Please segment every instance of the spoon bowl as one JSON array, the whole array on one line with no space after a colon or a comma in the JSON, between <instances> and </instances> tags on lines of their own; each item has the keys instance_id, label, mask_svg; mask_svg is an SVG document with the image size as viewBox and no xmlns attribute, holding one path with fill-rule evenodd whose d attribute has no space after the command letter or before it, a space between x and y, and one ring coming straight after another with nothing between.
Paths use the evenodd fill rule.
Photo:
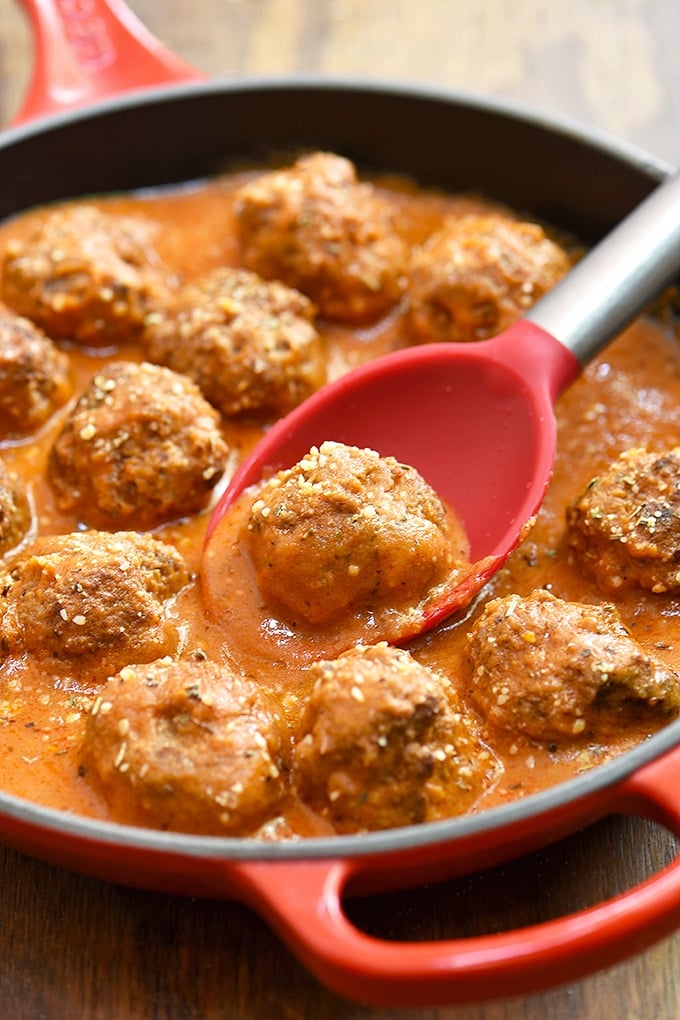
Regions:
<instances>
[{"instance_id":1,"label":"spoon bowl","mask_svg":"<svg viewBox=\"0 0 680 1020\"><path fill-rule=\"evenodd\" d=\"M244 490L280 469L292 466L311 448L329 440L369 448L413 466L459 516L467 533L473 567L460 583L447 589L420 614L405 621L402 639L413 637L469 604L517 546L539 508L552 473L556 444L555 400L579 375L582 368L669 283L680 268L680 176L664 183L523 317L495 338L470 344L440 343L411 347L376 359L327 384L273 426L238 468L212 514L205 542L210 544L218 524Z\"/></svg>"}]
</instances>

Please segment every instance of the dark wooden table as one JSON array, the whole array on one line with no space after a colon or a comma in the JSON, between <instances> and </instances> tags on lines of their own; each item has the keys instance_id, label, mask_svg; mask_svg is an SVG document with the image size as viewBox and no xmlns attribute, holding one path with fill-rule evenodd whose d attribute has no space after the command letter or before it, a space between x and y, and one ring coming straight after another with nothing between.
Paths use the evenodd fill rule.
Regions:
<instances>
[{"instance_id":1,"label":"dark wooden table","mask_svg":"<svg viewBox=\"0 0 680 1020\"><path fill-rule=\"evenodd\" d=\"M9 1020L238 1020L416 1020L676 1020L680 1014L680 934L620 966L545 994L481 1005L419 1010L369 1010L333 996L317 985L259 919L238 903L190 900L121 888L73 875L0 848L0 1017ZM429 82L513 98L601 129L675 163L680 160L680 62L677 57L680 11L678 0L574 0L561 4L528 0L231 0L131 0L131 8L176 52L211 75L299 71L339 72ZM566 912L626 888L671 858L678 848L669 834L645 821L611 818L545 851L491 872L427 889L368 899L351 906L353 919L369 931L385 937L432 938L496 931ZM12 0L0 0L0 121L7 124L18 107L29 76L30 48L27 26Z\"/></svg>"}]
</instances>

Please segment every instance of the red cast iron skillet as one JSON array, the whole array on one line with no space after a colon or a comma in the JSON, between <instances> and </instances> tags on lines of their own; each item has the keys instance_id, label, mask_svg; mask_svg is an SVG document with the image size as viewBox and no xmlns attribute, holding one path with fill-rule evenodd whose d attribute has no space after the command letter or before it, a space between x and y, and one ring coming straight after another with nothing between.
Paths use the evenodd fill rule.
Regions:
<instances>
[{"instance_id":1,"label":"red cast iron skillet","mask_svg":"<svg viewBox=\"0 0 680 1020\"><path fill-rule=\"evenodd\" d=\"M453 189L476 188L591 241L611 229L670 169L639 151L504 103L399 85L306 77L208 82L159 45L118 0L22 0L35 32L37 58L34 76L18 122L0 137L0 217L55 199L199 179L223 169L230 158L304 145L338 151L364 166L411 174L423 184ZM680 927L680 858L624 894L575 914L506 933L432 942L389 943L362 933L351 924L342 908L344 896L413 886L476 871L548 844L608 814L629 813L653 819L680 837L680 720L622 757L540 794L477 815L377 833L263 845L251 840L193 836L125 827L61 813L0 793L0 838L9 845L38 858L103 879L175 893L240 899L262 915L315 976L337 993L366 1003L409 1006L478 1001L530 992L576 979L639 951Z\"/></svg>"}]
</instances>

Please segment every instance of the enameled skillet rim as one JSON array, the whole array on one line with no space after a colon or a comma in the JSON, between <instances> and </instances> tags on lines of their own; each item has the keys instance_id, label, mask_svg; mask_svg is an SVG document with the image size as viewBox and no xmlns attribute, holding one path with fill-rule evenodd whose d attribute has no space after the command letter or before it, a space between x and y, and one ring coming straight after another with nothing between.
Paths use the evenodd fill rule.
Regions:
<instances>
[{"instance_id":1,"label":"enameled skillet rim","mask_svg":"<svg viewBox=\"0 0 680 1020\"><path fill-rule=\"evenodd\" d=\"M24 137L46 133L66 123L92 119L135 106L172 104L180 100L235 93L293 90L324 92L359 92L376 95L384 94L398 98L416 98L498 114L506 118L545 128L548 132L569 137L590 148L598 149L633 165L656 180L672 171L672 166L638 146L580 122L564 114L550 113L528 103L493 95L484 95L470 90L447 88L404 79L375 78L345 75L322 75L311 73L298 73L289 75L260 75L218 78L207 81L135 90L115 97L100 99L81 108L50 114L19 125L4 127L0 134L0 149Z\"/></svg>"},{"instance_id":2,"label":"enameled skillet rim","mask_svg":"<svg viewBox=\"0 0 680 1020\"><path fill-rule=\"evenodd\" d=\"M530 127L553 137L575 143L579 148L603 155L622 165L626 165L649 181L649 189L674 170L670 164L633 144L610 136L596 128L584 125L565 115L556 115L530 105L496 96L486 96L466 90L447 89L418 82L350 76L300 73L293 75L263 75L221 79L137 90L89 103L85 107L52 114L0 130L0 153L27 140L50 134L63 127L83 122L105 121L107 116L146 107L145 115L152 116L154 109L162 111L164 107L209 98L287 92L328 95L353 93L396 100L416 100L438 106L495 116L504 121ZM234 154L227 149L226 160Z\"/></svg>"},{"instance_id":3,"label":"enameled skillet rim","mask_svg":"<svg viewBox=\"0 0 680 1020\"><path fill-rule=\"evenodd\" d=\"M3 818L74 837L120 847L177 853L199 859L250 861L347 858L437 845L508 827L556 809L564 804L615 787L645 765L665 755L680 744L680 719L631 750L581 775L512 803L448 820L350 836L310 837L298 841L262 842L249 838L198 836L123 825L51 809L0 791L0 823ZM672 170L669 165L634 146L560 116L545 113L520 103L458 90L448 90L417 83L353 77L299 74L292 76L262 76L177 85L134 92L94 103L81 110L67 111L4 130L0 136L0 152L58 129L82 121L95 121L125 110L147 106L150 117L158 106L223 94L262 93L284 89L305 92L354 92L398 98L414 98L501 116L563 137L626 164L648 179L650 189Z\"/></svg>"},{"instance_id":4,"label":"enameled skillet rim","mask_svg":"<svg viewBox=\"0 0 680 1020\"><path fill-rule=\"evenodd\" d=\"M0 819L12 819L64 835L125 848L177 853L191 858L240 861L308 860L378 855L388 852L435 846L498 830L503 831L569 803L615 787L641 768L680 745L680 720L677 720L648 740L620 756L581 775L509 804L437 822L423 823L371 833L322 837L306 837L297 841L264 842L245 837L201 836L125 825L53 810L0 791Z\"/></svg>"}]
</instances>

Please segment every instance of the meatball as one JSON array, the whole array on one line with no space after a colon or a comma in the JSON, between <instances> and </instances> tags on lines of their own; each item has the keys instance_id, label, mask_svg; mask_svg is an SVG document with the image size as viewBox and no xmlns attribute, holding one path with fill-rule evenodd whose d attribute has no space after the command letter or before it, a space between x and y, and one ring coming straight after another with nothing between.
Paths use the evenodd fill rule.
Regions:
<instances>
[{"instance_id":1,"label":"meatball","mask_svg":"<svg viewBox=\"0 0 680 1020\"><path fill-rule=\"evenodd\" d=\"M300 798L343 833L381 829L439 819L467 812L496 776L497 763L487 748L479 741L458 705L449 680L417 662L408 652L383 643L372 646L356 646L335 660L316 662L312 667L315 683L301 721L295 759L295 779Z\"/></svg>"},{"instance_id":2,"label":"meatball","mask_svg":"<svg viewBox=\"0 0 680 1020\"><path fill-rule=\"evenodd\" d=\"M661 454L634 448L624 452L600 477L592 479L583 493L567 510L568 541L572 557L592 573L605 591L639 586L657 593L680 591L680 447Z\"/></svg>"},{"instance_id":3,"label":"meatball","mask_svg":"<svg viewBox=\"0 0 680 1020\"><path fill-rule=\"evenodd\" d=\"M25 487L17 475L6 468L4 464L0 461L0 556L16 548L25 538L31 528L32 520L31 508Z\"/></svg>"},{"instance_id":4,"label":"meatball","mask_svg":"<svg viewBox=\"0 0 680 1020\"><path fill-rule=\"evenodd\" d=\"M278 278L308 295L326 318L356 323L374 320L389 311L401 298L403 287L403 270L406 260L406 246L399 234L399 223L394 207L372 184L358 181L355 167L347 159L328 153L316 153L300 158L292 167L264 175L243 186L237 195L236 212L244 265L267 279Z\"/></svg>"},{"instance_id":5,"label":"meatball","mask_svg":"<svg viewBox=\"0 0 680 1020\"><path fill-rule=\"evenodd\" d=\"M34 432L44 424L56 409L63 405L70 395L69 368L68 359L43 332L30 321L18 315L5 305L0 304L0 434L2 438L20 436Z\"/></svg>"},{"instance_id":6,"label":"meatball","mask_svg":"<svg viewBox=\"0 0 680 1020\"><path fill-rule=\"evenodd\" d=\"M415 606L449 573L455 561L464 559L467 550L460 546L441 500L413 468L369 450L326 441L320 448L313 447L294 467L279 472L255 492L246 529L246 542L263 598L314 625L336 621L347 613L389 602L396 607Z\"/></svg>"},{"instance_id":7,"label":"meatball","mask_svg":"<svg viewBox=\"0 0 680 1020\"><path fill-rule=\"evenodd\" d=\"M512 595L490 601L469 632L467 653L472 679L471 695L492 724L544 741L591 735L605 727L640 718L662 718L677 714L680 707L680 676L651 657L630 636L613 605L597 606L565 601L542 589L526 597Z\"/></svg>"},{"instance_id":8,"label":"meatball","mask_svg":"<svg viewBox=\"0 0 680 1020\"><path fill-rule=\"evenodd\" d=\"M8 243L3 262L2 295L10 306L39 325L53 338L65 338L93 346L133 339L141 332L146 315L167 298L167 286L154 245L155 226L151 221L108 213L88 204L77 204L54 210L36 224L35 229L24 239L14 239Z\"/></svg>"},{"instance_id":9,"label":"meatball","mask_svg":"<svg viewBox=\"0 0 680 1020\"><path fill-rule=\"evenodd\" d=\"M89 713L81 756L86 774L98 784L116 815L162 828L197 833L229 834L250 831L276 814L285 797L287 734L279 712L255 683L237 676L226 667L207 661L186 660L172 663L164 659L147 665L127 666L106 682Z\"/></svg>"},{"instance_id":10,"label":"meatball","mask_svg":"<svg viewBox=\"0 0 680 1020\"><path fill-rule=\"evenodd\" d=\"M47 665L77 662L89 666L96 675L104 675L128 663L150 661L162 655L174 653L180 638L168 612L169 600L191 580L180 554L171 546L151 536L132 532L114 533L87 531L67 535L39 537L0 580L0 613L3 651L9 655L31 654Z\"/></svg>"},{"instance_id":11,"label":"meatball","mask_svg":"<svg viewBox=\"0 0 680 1020\"><path fill-rule=\"evenodd\" d=\"M563 276L571 266L564 250L546 236L540 225L512 220L503 216L470 214L457 218L451 217L440 231L433 235L414 256L407 274L409 301L407 328L411 339L416 342L475 341L496 335L516 320Z\"/></svg>"},{"instance_id":12,"label":"meatball","mask_svg":"<svg viewBox=\"0 0 680 1020\"><path fill-rule=\"evenodd\" d=\"M205 507L224 469L228 453L217 411L204 399L197 386L186 377L160 366L120 361L101 368L79 400L51 448L46 471L60 510L78 513L83 522L101 527L122 526L144 529L191 514Z\"/></svg>"},{"instance_id":13,"label":"meatball","mask_svg":"<svg viewBox=\"0 0 680 1020\"><path fill-rule=\"evenodd\" d=\"M226 416L252 412L279 416L292 409L325 381L325 364L321 340L313 324L314 307L305 296L278 281L267 282L246 270L223 268L184 288L167 309L149 317L144 339L148 359L183 373L195 381L207 399Z\"/></svg>"}]
</instances>

